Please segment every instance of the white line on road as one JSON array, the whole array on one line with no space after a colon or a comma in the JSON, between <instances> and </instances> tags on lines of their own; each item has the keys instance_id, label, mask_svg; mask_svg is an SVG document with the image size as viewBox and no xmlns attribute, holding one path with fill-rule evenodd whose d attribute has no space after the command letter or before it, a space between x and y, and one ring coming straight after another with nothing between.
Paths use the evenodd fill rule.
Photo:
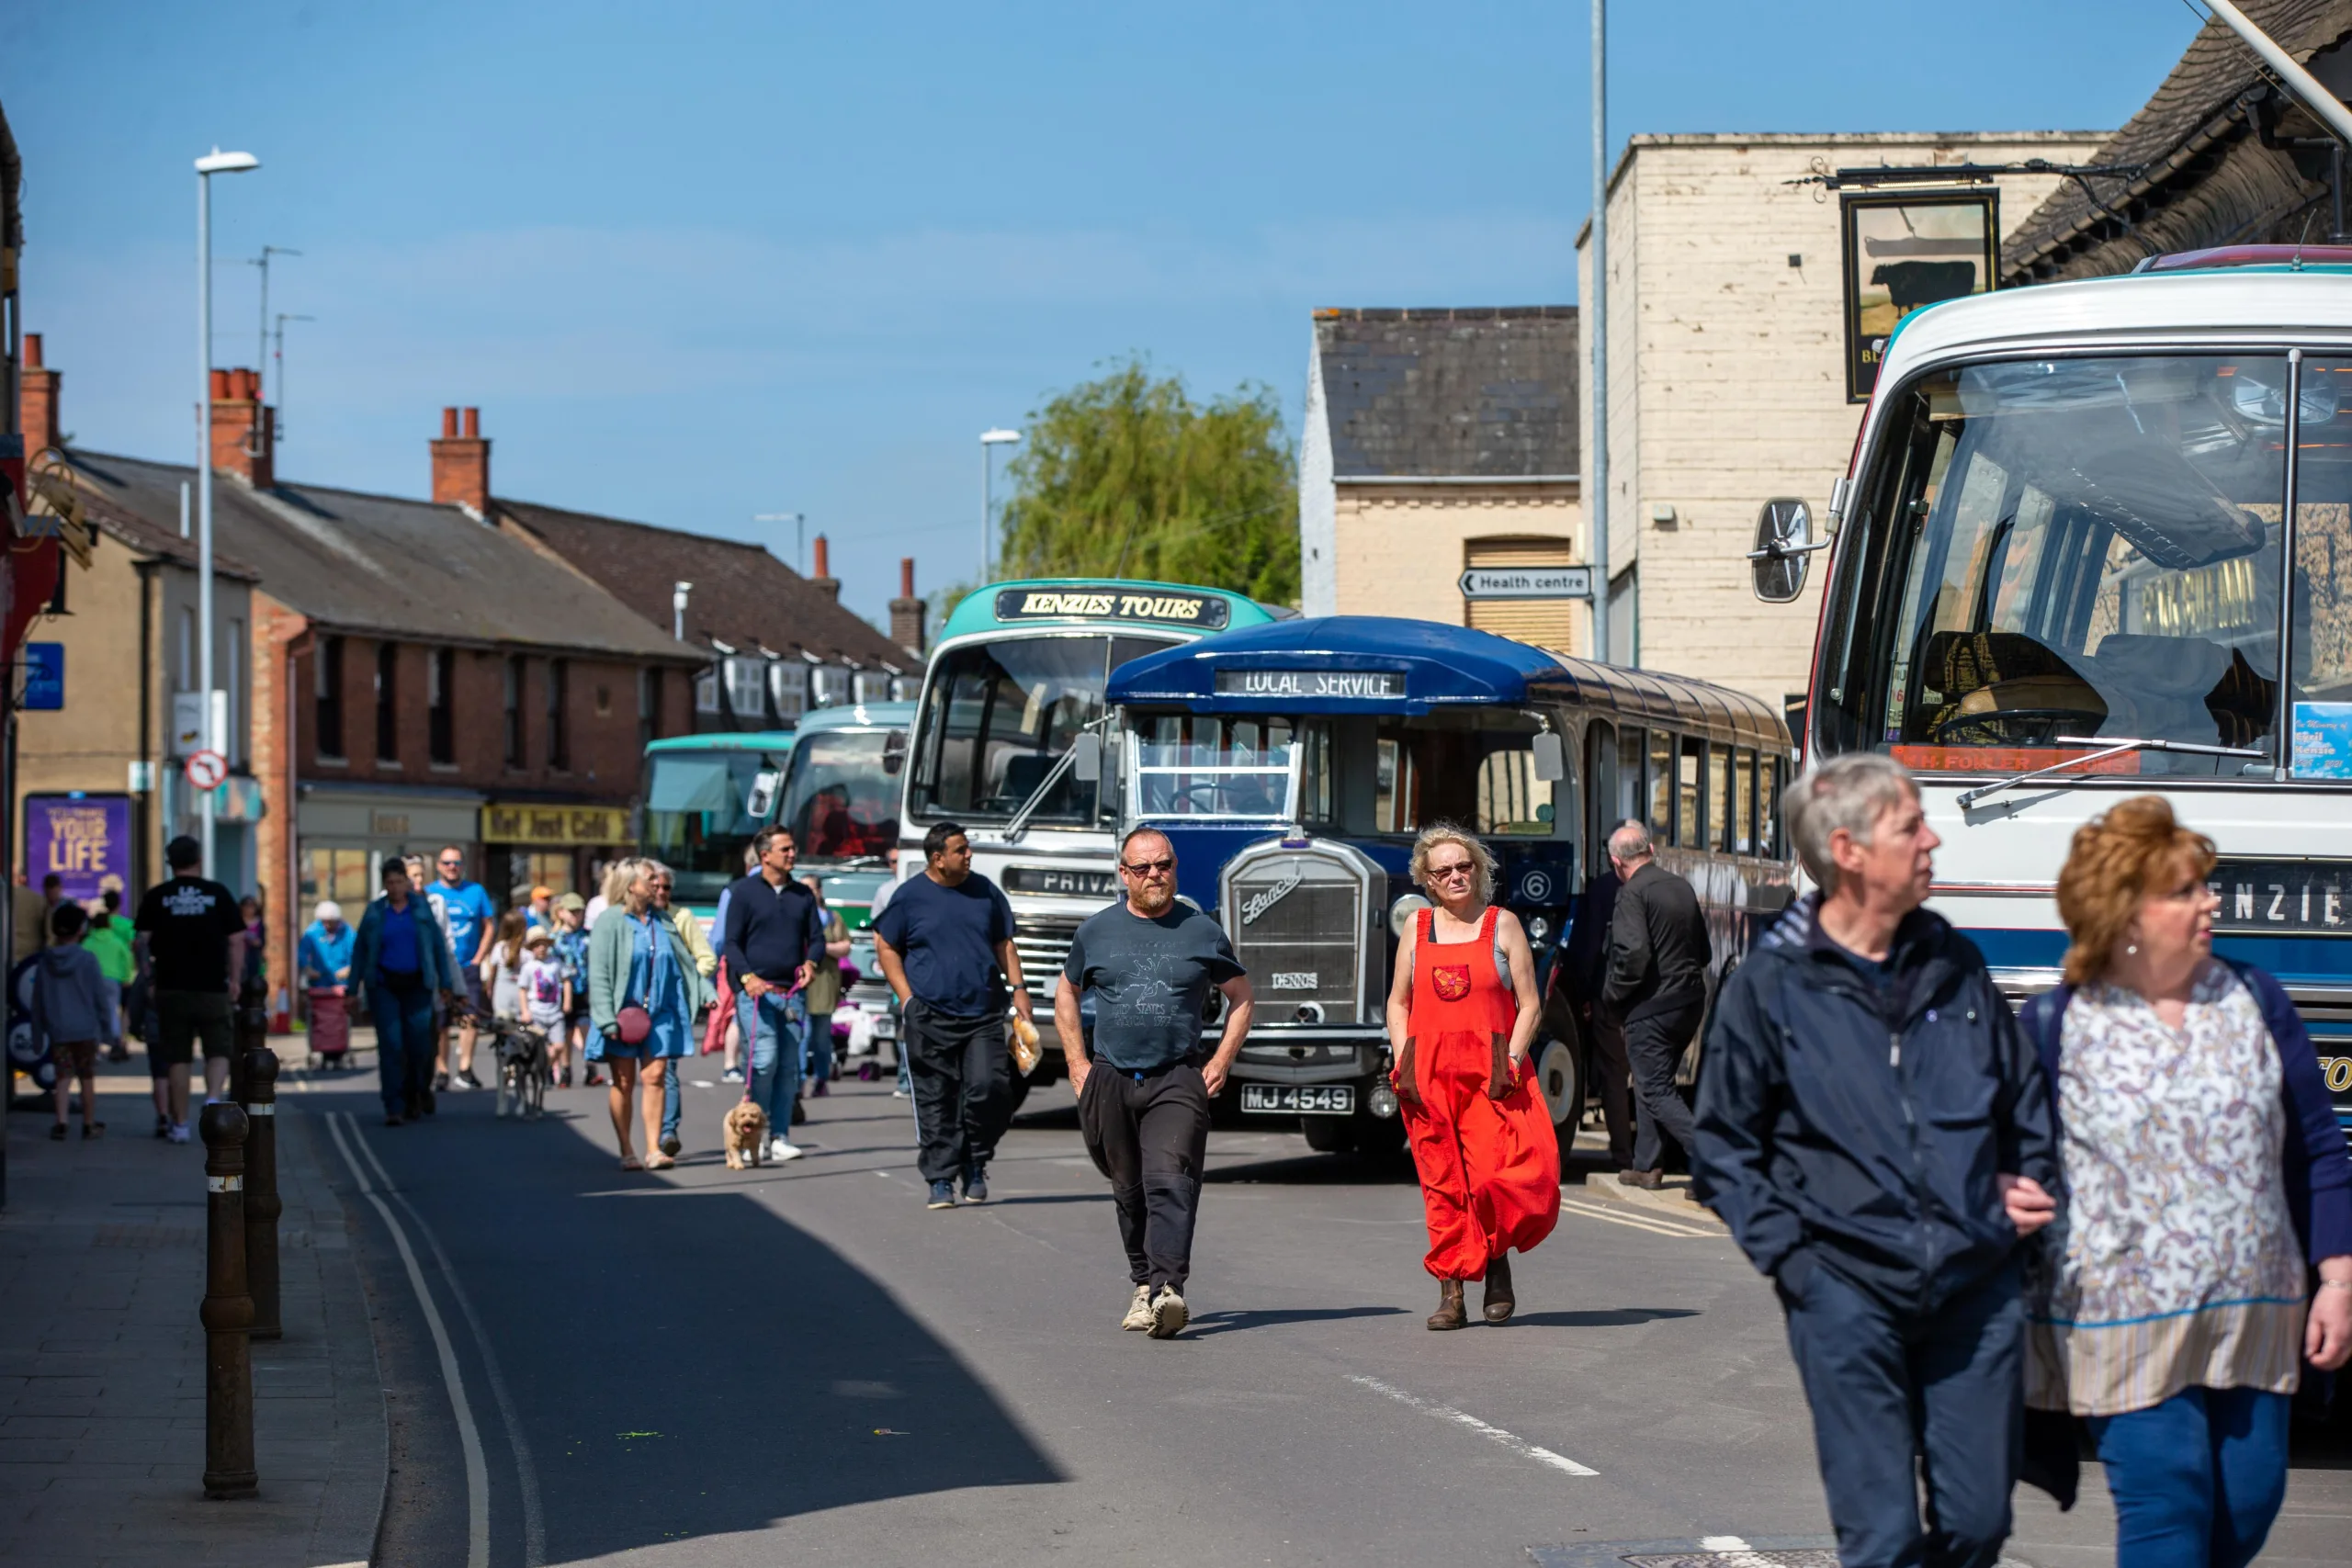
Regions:
<instances>
[{"instance_id":1,"label":"white line on road","mask_svg":"<svg viewBox=\"0 0 2352 1568\"><path fill-rule=\"evenodd\" d=\"M468 1568L487 1568L489 1557L488 1479L482 1446L465 1391L455 1351L444 1321L431 1295L408 1237L389 1205L376 1192L345 1137L349 1113L334 1112L328 1117L329 1130L361 1193L374 1205L389 1228L426 1320L458 1427L468 1487Z\"/></svg>"},{"instance_id":2,"label":"white line on road","mask_svg":"<svg viewBox=\"0 0 2352 1568\"><path fill-rule=\"evenodd\" d=\"M1753 1549L1744 1538L1735 1535L1702 1537L1700 1542L1701 1550L1711 1552L1747 1552Z\"/></svg>"},{"instance_id":3,"label":"white line on road","mask_svg":"<svg viewBox=\"0 0 2352 1568\"><path fill-rule=\"evenodd\" d=\"M1623 1213L1605 1202L1599 1203L1563 1198L1562 1208L1590 1217L1657 1234L1683 1238L1720 1238L1722 1233L1671 1220L1644 1215L1637 1216Z\"/></svg>"},{"instance_id":4,"label":"white line on road","mask_svg":"<svg viewBox=\"0 0 2352 1568\"><path fill-rule=\"evenodd\" d=\"M1464 1427L1525 1457L1576 1476L1596 1476L1600 1472L1461 1411L1426 1400L1378 1380L1352 1374L1348 1380L1415 1409Z\"/></svg>"}]
</instances>

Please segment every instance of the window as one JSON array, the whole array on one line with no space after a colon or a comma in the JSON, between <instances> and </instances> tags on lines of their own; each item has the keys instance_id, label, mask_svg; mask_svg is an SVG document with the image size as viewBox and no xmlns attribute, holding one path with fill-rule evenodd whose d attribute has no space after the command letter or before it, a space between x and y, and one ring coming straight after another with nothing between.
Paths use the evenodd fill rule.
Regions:
<instances>
[{"instance_id":1,"label":"window","mask_svg":"<svg viewBox=\"0 0 2352 1568\"><path fill-rule=\"evenodd\" d=\"M526 767L526 744L525 698L526 681L526 660L520 656L508 656L503 662L504 762L510 768Z\"/></svg>"},{"instance_id":2,"label":"window","mask_svg":"<svg viewBox=\"0 0 2352 1568\"><path fill-rule=\"evenodd\" d=\"M727 704L731 716L739 726L758 728L766 727L766 706L764 697L767 661L755 656L729 656L723 662Z\"/></svg>"},{"instance_id":3,"label":"window","mask_svg":"<svg viewBox=\"0 0 2352 1568\"><path fill-rule=\"evenodd\" d=\"M818 666L811 669L813 696L817 707L827 707L845 705L851 701L853 671L845 668L833 666Z\"/></svg>"},{"instance_id":4,"label":"window","mask_svg":"<svg viewBox=\"0 0 2352 1568\"><path fill-rule=\"evenodd\" d=\"M1784 853L1778 806L1787 761L1781 757L1763 757L1758 760L1756 782L1759 853L1777 858Z\"/></svg>"},{"instance_id":5,"label":"window","mask_svg":"<svg viewBox=\"0 0 2352 1568\"><path fill-rule=\"evenodd\" d=\"M2341 779L2352 776L2343 739L2352 720L2352 359L2306 362L2301 399L2289 700L2296 775Z\"/></svg>"},{"instance_id":6,"label":"window","mask_svg":"<svg viewBox=\"0 0 2352 1568\"><path fill-rule=\"evenodd\" d=\"M663 674L659 669L648 668L638 671L638 739L640 751L652 741L662 737Z\"/></svg>"},{"instance_id":7,"label":"window","mask_svg":"<svg viewBox=\"0 0 2352 1568\"><path fill-rule=\"evenodd\" d=\"M1683 738L1680 743L1679 767L1676 776L1678 790L1678 807L1673 842L1681 847L1696 849L1707 848L1707 809L1703 767L1706 743L1694 738Z\"/></svg>"},{"instance_id":8,"label":"window","mask_svg":"<svg viewBox=\"0 0 2352 1568\"><path fill-rule=\"evenodd\" d=\"M1708 799L1712 829L1706 847L1718 852L1735 850L1731 780L1731 750L1717 744L1709 748L1706 795Z\"/></svg>"},{"instance_id":9,"label":"window","mask_svg":"<svg viewBox=\"0 0 2352 1568\"><path fill-rule=\"evenodd\" d=\"M908 808L915 817L949 817L961 821L1007 818L1026 803L1083 727L1102 716L1106 673L1120 664L1167 645L1159 639L1089 635L1018 637L967 646L940 655L931 667L912 751L915 772L909 789ZM1098 786L1067 773L1037 805L1038 821L1092 822L1098 818Z\"/></svg>"},{"instance_id":10,"label":"window","mask_svg":"<svg viewBox=\"0 0 2352 1568\"><path fill-rule=\"evenodd\" d=\"M1475 599L1464 601L1464 625L1531 644L1561 650L1574 650L1588 623L1588 608L1582 602L1563 598ZM1555 571L1579 564L1574 540L1560 537L1525 536L1469 539L1464 545L1464 566L1473 570L1510 570Z\"/></svg>"},{"instance_id":11,"label":"window","mask_svg":"<svg viewBox=\"0 0 2352 1568\"><path fill-rule=\"evenodd\" d=\"M1676 738L1669 732L1653 730L1648 732L1647 773L1648 803L1648 826L1654 843L1662 845L1674 843L1674 811L1676 768Z\"/></svg>"},{"instance_id":12,"label":"window","mask_svg":"<svg viewBox=\"0 0 2352 1568\"><path fill-rule=\"evenodd\" d=\"M1756 854L1763 852L1757 833L1757 782L1758 754L1750 749L1740 749L1736 755L1733 787L1735 792L1732 845L1733 852L1742 854Z\"/></svg>"},{"instance_id":13,"label":"window","mask_svg":"<svg viewBox=\"0 0 2352 1568\"><path fill-rule=\"evenodd\" d=\"M720 682L716 661L714 664L697 672L695 678L695 709L697 715L716 716L723 714L720 692Z\"/></svg>"},{"instance_id":14,"label":"window","mask_svg":"<svg viewBox=\"0 0 2352 1568\"><path fill-rule=\"evenodd\" d=\"M905 738L898 731L870 730L824 730L802 737L794 747L774 821L792 831L800 852L817 861L865 860L877 863L899 842L899 806Z\"/></svg>"},{"instance_id":15,"label":"window","mask_svg":"<svg viewBox=\"0 0 2352 1568\"><path fill-rule=\"evenodd\" d=\"M246 647L244 621L232 618L226 622L228 636L225 649L227 732L220 743L225 757L233 763L243 760L245 688L243 677L243 661Z\"/></svg>"},{"instance_id":16,"label":"window","mask_svg":"<svg viewBox=\"0 0 2352 1568\"><path fill-rule=\"evenodd\" d=\"M545 699L546 707L547 755L548 766L555 769L569 769L568 721L569 660L555 659L548 662Z\"/></svg>"},{"instance_id":17,"label":"window","mask_svg":"<svg viewBox=\"0 0 2352 1568\"><path fill-rule=\"evenodd\" d=\"M314 682L314 750L318 756L340 759L345 755L344 730L344 639L338 636L320 638L313 654Z\"/></svg>"},{"instance_id":18,"label":"window","mask_svg":"<svg viewBox=\"0 0 2352 1568\"><path fill-rule=\"evenodd\" d=\"M1554 782L1535 777L1532 752L1524 737L1498 735L1477 764L1476 831L1482 834L1550 836L1555 815Z\"/></svg>"},{"instance_id":19,"label":"window","mask_svg":"<svg viewBox=\"0 0 2352 1568\"><path fill-rule=\"evenodd\" d=\"M1286 816L1291 766L1298 731L1292 719L1279 716L1164 715L1138 723L1136 733L1136 796L1141 815L1153 818L1178 817L1266 818Z\"/></svg>"},{"instance_id":20,"label":"window","mask_svg":"<svg viewBox=\"0 0 2352 1568\"><path fill-rule=\"evenodd\" d=\"M1608 804L1609 817L1601 826L1601 839L1626 822L1642 820L1645 813L1645 803L1644 769L1647 744L1646 730L1636 726L1621 730L1617 738L1616 790Z\"/></svg>"},{"instance_id":21,"label":"window","mask_svg":"<svg viewBox=\"0 0 2352 1568\"><path fill-rule=\"evenodd\" d=\"M1303 824L1330 825L1337 819L1334 794L1334 742L1330 722L1327 719L1309 719L1302 728L1303 752L1300 791L1296 812Z\"/></svg>"},{"instance_id":22,"label":"window","mask_svg":"<svg viewBox=\"0 0 2352 1568\"><path fill-rule=\"evenodd\" d=\"M508 906L517 909L528 904L532 888L544 886L558 897L575 890L573 878L574 858L571 852L514 852L507 858L510 886L507 892Z\"/></svg>"},{"instance_id":23,"label":"window","mask_svg":"<svg viewBox=\"0 0 2352 1568\"><path fill-rule=\"evenodd\" d=\"M373 682L375 730L375 755L379 764L397 766L399 754L397 689L398 644L381 641L377 645Z\"/></svg>"},{"instance_id":24,"label":"window","mask_svg":"<svg viewBox=\"0 0 2352 1568\"><path fill-rule=\"evenodd\" d=\"M447 766L455 764L453 694L454 674L454 651L447 649L430 649L426 660L429 759L432 763Z\"/></svg>"},{"instance_id":25,"label":"window","mask_svg":"<svg viewBox=\"0 0 2352 1568\"><path fill-rule=\"evenodd\" d=\"M886 671L861 671L854 672L853 680L853 700L858 704L879 703L888 701L893 678Z\"/></svg>"},{"instance_id":26,"label":"window","mask_svg":"<svg viewBox=\"0 0 2352 1568\"><path fill-rule=\"evenodd\" d=\"M1402 834L1419 829L1419 781L1412 753L1399 739L1383 738L1375 742L1375 831Z\"/></svg>"},{"instance_id":27,"label":"window","mask_svg":"<svg viewBox=\"0 0 2352 1568\"><path fill-rule=\"evenodd\" d=\"M786 723L794 723L809 709L809 668L805 662L796 660L777 660L768 666L767 674L770 698L778 719Z\"/></svg>"},{"instance_id":28,"label":"window","mask_svg":"<svg viewBox=\"0 0 2352 1568\"><path fill-rule=\"evenodd\" d=\"M362 909L379 889L375 868L376 857L365 848L327 848L304 845L299 856L300 903L306 909L319 899L332 899L345 906L347 919L356 924L356 911Z\"/></svg>"}]
</instances>

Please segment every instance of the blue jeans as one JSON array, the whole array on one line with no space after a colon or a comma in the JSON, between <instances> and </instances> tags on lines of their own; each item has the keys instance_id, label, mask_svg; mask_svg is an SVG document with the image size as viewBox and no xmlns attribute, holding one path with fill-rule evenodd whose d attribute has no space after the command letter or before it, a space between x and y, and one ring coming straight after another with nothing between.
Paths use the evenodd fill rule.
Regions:
<instances>
[{"instance_id":1,"label":"blue jeans","mask_svg":"<svg viewBox=\"0 0 2352 1568\"><path fill-rule=\"evenodd\" d=\"M674 1134L681 1120L681 1085L682 1070L689 1056L667 1059L662 1085L663 1105L660 1135L665 1138Z\"/></svg>"},{"instance_id":2,"label":"blue jeans","mask_svg":"<svg viewBox=\"0 0 2352 1568\"><path fill-rule=\"evenodd\" d=\"M2283 1502L2288 1467L2290 1396L2246 1388L2210 1389L2195 1385L2154 1406L2119 1416L2087 1418L2118 1516L2118 1568L2243 1568L2256 1556Z\"/></svg>"},{"instance_id":3,"label":"blue jeans","mask_svg":"<svg viewBox=\"0 0 2352 1568\"><path fill-rule=\"evenodd\" d=\"M434 991L424 987L401 991L378 982L368 987L369 1006L377 1035L380 1094L387 1115L403 1114L411 1100L420 1097L429 1083L435 1060Z\"/></svg>"},{"instance_id":4,"label":"blue jeans","mask_svg":"<svg viewBox=\"0 0 2352 1568\"><path fill-rule=\"evenodd\" d=\"M787 1139L792 1104L800 1089L808 1024L805 1003L798 992L786 998L774 991L755 1000L747 993L737 993L737 1020L749 1046L752 1100L768 1114L772 1136Z\"/></svg>"}]
</instances>

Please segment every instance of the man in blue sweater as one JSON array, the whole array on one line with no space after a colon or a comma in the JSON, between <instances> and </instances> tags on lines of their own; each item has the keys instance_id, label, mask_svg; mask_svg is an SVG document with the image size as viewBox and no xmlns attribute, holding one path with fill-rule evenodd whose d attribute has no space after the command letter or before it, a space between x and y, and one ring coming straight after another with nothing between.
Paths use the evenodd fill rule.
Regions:
<instances>
[{"instance_id":1,"label":"man in blue sweater","mask_svg":"<svg viewBox=\"0 0 2352 1568\"><path fill-rule=\"evenodd\" d=\"M824 961L824 918L816 899L792 877L797 853L791 830L779 826L763 829L753 840L758 868L728 886L718 953L736 989L739 1027L751 1044L752 1098L768 1115L772 1140L769 1157L781 1162L797 1158L803 1152L789 1141L787 1132L802 1079L808 1018L803 994L819 964Z\"/></svg>"}]
</instances>

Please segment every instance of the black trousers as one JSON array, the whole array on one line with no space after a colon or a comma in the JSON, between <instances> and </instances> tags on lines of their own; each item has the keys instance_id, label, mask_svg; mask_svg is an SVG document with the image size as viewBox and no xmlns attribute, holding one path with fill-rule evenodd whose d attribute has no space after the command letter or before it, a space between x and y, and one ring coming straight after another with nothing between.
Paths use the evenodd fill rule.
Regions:
<instances>
[{"instance_id":1,"label":"black trousers","mask_svg":"<svg viewBox=\"0 0 2352 1568\"><path fill-rule=\"evenodd\" d=\"M1593 1057L1611 1164L1618 1170L1635 1168L1636 1122L1624 1028L1595 1008L1592 1019Z\"/></svg>"},{"instance_id":2,"label":"black trousers","mask_svg":"<svg viewBox=\"0 0 2352 1568\"><path fill-rule=\"evenodd\" d=\"M1693 1117L1676 1087L1675 1071L1703 1012L1703 998L1695 998L1682 1006L1625 1021L1624 1034L1639 1114L1633 1168L1659 1170L1664 1158L1660 1134L1671 1139L1688 1159L1693 1145Z\"/></svg>"},{"instance_id":3,"label":"black trousers","mask_svg":"<svg viewBox=\"0 0 2352 1568\"><path fill-rule=\"evenodd\" d=\"M1211 1113L1204 1081L1198 1067L1182 1063L1143 1077L1098 1064L1088 1076L1080 1099L1080 1131L1089 1155L1110 1182L1133 1284L1183 1289L1188 1279Z\"/></svg>"},{"instance_id":4,"label":"black trousers","mask_svg":"<svg viewBox=\"0 0 2352 1568\"><path fill-rule=\"evenodd\" d=\"M996 1015L963 1016L940 1013L917 1000L903 1010L901 1044L907 1053L919 1140L918 1170L928 1182L953 1180L968 1168L987 1164L1009 1119L1012 1103L1010 1055L1003 1020Z\"/></svg>"}]
</instances>

